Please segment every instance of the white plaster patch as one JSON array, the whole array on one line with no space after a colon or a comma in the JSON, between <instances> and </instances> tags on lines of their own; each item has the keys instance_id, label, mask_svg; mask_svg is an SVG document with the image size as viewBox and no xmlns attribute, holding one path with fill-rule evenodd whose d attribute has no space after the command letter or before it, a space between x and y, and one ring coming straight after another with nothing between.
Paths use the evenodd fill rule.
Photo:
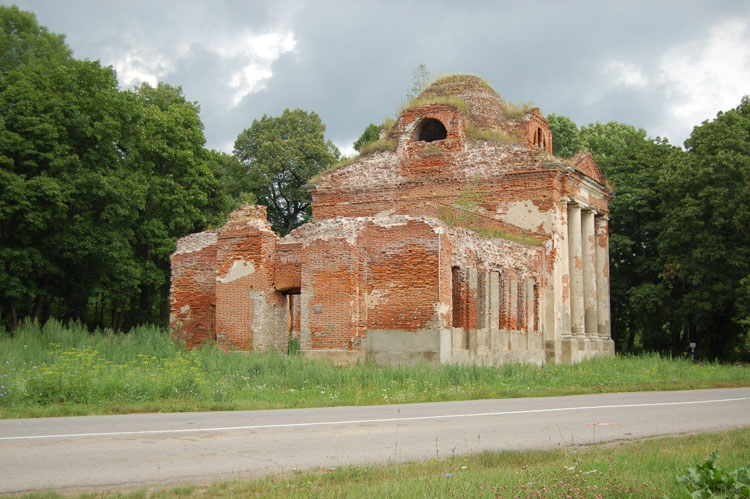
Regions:
<instances>
[{"instance_id":1,"label":"white plaster patch","mask_svg":"<svg viewBox=\"0 0 750 499\"><path fill-rule=\"evenodd\" d=\"M359 235L369 223L384 228L403 226L412 221L425 223L437 234L445 233L447 226L439 220L431 217L406 215L390 215L388 216L364 217L334 217L306 224L294 230L282 239L282 242L301 242L305 247L316 241L322 240L343 239L352 246L357 246Z\"/></svg>"},{"instance_id":2,"label":"white plaster patch","mask_svg":"<svg viewBox=\"0 0 750 499\"><path fill-rule=\"evenodd\" d=\"M382 218L390 216L394 214L396 210L394 209L388 209L390 210L385 210L380 212L375 215L375 218Z\"/></svg>"},{"instance_id":3,"label":"white plaster patch","mask_svg":"<svg viewBox=\"0 0 750 499\"><path fill-rule=\"evenodd\" d=\"M552 232L552 216L548 213L541 212L535 204L531 201L526 201L510 203L500 206L498 209L504 221L510 224L530 232L536 232L541 224L545 233Z\"/></svg>"},{"instance_id":4,"label":"white plaster patch","mask_svg":"<svg viewBox=\"0 0 750 499\"><path fill-rule=\"evenodd\" d=\"M250 275L255 272L255 268L252 262L247 262L240 260L235 260L224 278L217 277L217 282L224 284Z\"/></svg>"},{"instance_id":5,"label":"white plaster patch","mask_svg":"<svg viewBox=\"0 0 750 499\"><path fill-rule=\"evenodd\" d=\"M536 275L534 268L543 250L541 246L530 246L498 238L490 239L483 238L471 230L460 227L456 227L450 230L447 234L453 245L452 265L467 268L477 267L480 262L487 270L496 271L503 271L509 269L516 269L526 276Z\"/></svg>"},{"instance_id":6,"label":"white plaster patch","mask_svg":"<svg viewBox=\"0 0 750 499\"><path fill-rule=\"evenodd\" d=\"M180 313L183 314L189 311L190 309L190 305L185 305L180 308Z\"/></svg>"},{"instance_id":7,"label":"white plaster patch","mask_svg":"<svg viewBox=\"0 0 750 499\"><path fill-rule=\"evenodd\" d=\"M450 312L451 308L450 304L440 302L436 304L436 313L440 315L440 316L444 316Z\"/></svg>"},{"instance_id":8,"label":"white plaster patch","mask_svg":"<svg viewBox=\"0 0 750 499\"><path fill-rule=\"evenodd\" d=\"M387 300L387 294L386 290L378 289L374 289L371 293L365 294L365 303L368 309L376 306L383 302Z\"/></svg>"}]
</instances>

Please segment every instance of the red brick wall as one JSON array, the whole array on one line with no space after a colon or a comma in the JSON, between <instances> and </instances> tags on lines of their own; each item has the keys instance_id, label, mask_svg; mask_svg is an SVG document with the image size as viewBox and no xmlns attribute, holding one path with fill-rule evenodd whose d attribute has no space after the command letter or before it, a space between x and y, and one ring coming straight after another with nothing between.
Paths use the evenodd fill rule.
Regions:
<instances>
[{"instance_id":1,"label":"red brick wall","mask_svg":"<svg viewBox=\"0 0 750 499\"><path fill-rule=\"evenodd\" d=\"M596 163L591 153L582 151L574 156L571 160L577 170L604 185L605 179L599 167Z\"/></svg>"},{"instance_id":2,"label":"red brick wall","mask_svg":"<svg viewBox=\"0 0 750 499\"><path fill-rule=\"evenodd\" d=\"M420 221L409 221L402 225L385 226L369 225L365 230L360 244L366 248L368 264L367 271L367 293L379 295L379 300L372 300L367 312L367 328L377 330L391 330L414 331L425 328L436 316L436 304L439 300L438 280L439 276L439 237L428 224Z\"/></svg>"},{"instance_id":3,"label":"red brick wall","mask_svg":"<svg viewBox=\"0 0 750 499\"><path fill-rule=\"evenodd\" d=\"M183 341L189 349L203 344L214 338L215 311L216 231L209 231L184 237L178 242L177 250L171 257L172 272L170 302L171 306L170 327L173 336Z\"/></svg>"},{"instance_id":4,"label":"red brick wall","mask_svg":"<svg viewBox=\"0 0 750 499\"><path fill-rule=\"evenodd\" d=\"M216 327L217 341L224 346L242 349L263 349L272 345L268 338L259 345L253 327L254 320L263 322L263 333L273 335L274 326L273 315L265 310L263 317L253 317L258 306L273 305L281 305L279 296L272 288L274 271L273 260L277 238L265 220L265 209L261 207L254 207L258 213L245 213L239 210L233 214L227 224L221 229L217 240Z\"/></svg>"},{"instance_id":5,"label":"red brick wall","mask_svg":"<svg viewBox=\"0 0 750 499\"><path fill-rule=\"evenodd\" d=\"M359 349L368 330L389 330L412 331L450 326L450 241L444 241L430 224L422 220L403 217L390 217L382 219L336 220L300 229L291 235L304 241L302 271L302 291L309 294L307 314L312 349L333 349L354 350ZM438 286L442 272L446 272L443 287ZM442 299L448 306L441 310L439 304Z\"/></svg>"},{"instance_id":6,"label":"red brick wall","mask_svg":"<svg viewBox=\"0 0 750 499\"><path fill-rule=\"evenodd\" d=\"M276 245L276 253L274 256L274 288L279 291L286 291L299 293L301 286L301 264L302 258L301 251L302 247L301 243L281 243Z\"/></svg>"},{"instance_id":7,"label":"red brick wall","mask_svg":"<svg viewBox=\"0 0 750 499\"><path fill-rule=\"evenodd\" d=\"M329 239L316 239L305 247L302 279L306 288L312 290L312 296L309 302L309 327L313 349L352 349L356 338L357 302L357 261L355 248L348 244L344 238L333 237Z\"/></svg>"},{"instance_id":8,"label":"red brick wall","mask_svg":"<svg viewBox=\"0 0 750 499\"><path fill-rule=\"evenodd\" d=\"M553 149L552 144L553 137L549 128L548 121L542 115L538 108L535 108L525 115L515 127L516 133L525 139L526 145L533 148L536 148L551 154Z\"/></svg>"}]
</instances>

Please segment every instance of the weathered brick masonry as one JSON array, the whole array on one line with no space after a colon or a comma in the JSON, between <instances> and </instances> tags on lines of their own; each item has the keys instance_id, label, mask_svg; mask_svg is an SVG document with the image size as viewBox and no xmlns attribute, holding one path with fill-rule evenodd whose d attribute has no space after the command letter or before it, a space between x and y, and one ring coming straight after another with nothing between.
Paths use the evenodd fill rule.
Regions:
<instances>
[{"instance_id":1,"label":"weathered brick masonry","mask_svg":"<svg viewBox=\"0 0 750 499\"><path fill-rule=\"evenodd\" d=\"M363 156L312 181L313 221L280 239L271 232L262 207L247 206L233 213L224 228L182 238L173 257L172 328L192 346L211 339L233 348L285 351L290 337L299 337L303 354L347 363L370 359L382 364L424 361L434 363L567 362L614 353L609 331L608 203L610 195L601 172L590 154L580 154L566 162L551 155L553 138L546 121L537 108L514 120L506 117L502 99L480 79L470 76L453 76L438 80L424 91L419 101L427 104L405 110L384 138L396 148Z\"/></svg>"}]
</instances>

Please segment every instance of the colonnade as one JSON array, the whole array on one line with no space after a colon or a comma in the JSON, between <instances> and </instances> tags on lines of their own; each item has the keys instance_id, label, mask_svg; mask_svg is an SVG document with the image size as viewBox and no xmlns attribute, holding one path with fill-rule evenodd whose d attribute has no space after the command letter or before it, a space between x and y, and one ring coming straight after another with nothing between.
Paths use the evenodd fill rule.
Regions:
<instances>
[{"instance_id":1,"label":"colonnade","mask_svg":"<svg viewBox=\"0 0 750 499\"><path fill-rule=\"evenodd\" d=\"M574 201L569 201L567 206L569 274L569 297L571 324L571 333L573 337L594 339L611 339L610 319L609 262L608 217L600 214L593 209L582 205Z\"/></svg>"}]
</instances>

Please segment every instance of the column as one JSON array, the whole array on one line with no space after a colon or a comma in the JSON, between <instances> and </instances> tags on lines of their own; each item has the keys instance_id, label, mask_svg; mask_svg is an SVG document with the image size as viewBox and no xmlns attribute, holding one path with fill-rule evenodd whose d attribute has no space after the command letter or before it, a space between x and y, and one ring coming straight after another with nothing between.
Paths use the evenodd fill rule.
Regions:
<instances>
[{"instance_id":1,"label":"column","mask_svg":"<svg viewBox=\"0 0 750 499\"><path fill-rule=\"evenodd\" d=\"M519 300L518 301L519 293L519 282L518 275L516 270L511 269L508 271L509 281L509 306L508 310L509 320L508 329L513 330L519 330L518 323L520 322L518 306Z\"/></svg>"},{"instance_id":2,"label":"column","mask_svg":"<svg viewBox=\"0 0 750 499\"><path fill-rule=\"evenodd\" d=\"M571 331L573 336L580 337L584 334L585 313L584 312L583 271L581 231L581 206L575 203L568 204L568 234L569 256L571 323Z\"/></svg>"},{"instance_id":3,"label":"column","mask_svg":"<svg viewBox=\"0 0 750 499\"><path fill-rule=\"evenodd\" d=\"M534 285L534 280L528 277L525 281L526 305L526 328L527 332L533 332L539 327L535 323L535 315L536 307L538 306L535 300Z\"/></svg>"},{"instance_id":4,"label":"column","mask_svg":"<svg viewBox=\"0 0 750 499\"><path fill-rule=\"evenodd\" d=\"M489 277L489 326L491 333L496 333L501 328L499 323L501 305L500 296L500 283L499 272L495 271L491 271Z\"/></svg>"},{"instance_id":5,"label":"column","mask_svg":"<svg viewBox=\"0 0 750 499\"><path fill-rule=\"evenodd\" d=\"M585 328L585 333L587 337L592 338L598 337L597 299L596 274L596 260L595 253L596 243L595 220L595 213L591 210L583 210L581 219L582 231L583 280Z\"/></svg>"},{"instance_id":6,"label":"column","mask_svg":"<svg viewBox=\"0 0 750 499\"><path fill-rule=\"evenodd\" d=\"M551 295L553 302L553 322L550 322L548 316L544 319L551 324L552 335L544 335L547 341L567 338L572 335L571 328L570 287L571 280L569 251L568 218L567 206L570 198L563 196L557 209L555 229L557 233L550 242L551 250L555 250L555 258L553 262L553 273L552 280L547 282L547 296Z\"/></svg>"},{"instance_id":7,"label":"column","mask_svg":"<svg viewBox=\"0 0 750 499\"><path fill-rule=\"evenodd\" d=\"M611 338L610 314L610 289L609 268L608 217L599 215L596 219L596 264L597 286L597 315L598 335L602 338L608 339Z\"/></svg>"}]
</instances>

